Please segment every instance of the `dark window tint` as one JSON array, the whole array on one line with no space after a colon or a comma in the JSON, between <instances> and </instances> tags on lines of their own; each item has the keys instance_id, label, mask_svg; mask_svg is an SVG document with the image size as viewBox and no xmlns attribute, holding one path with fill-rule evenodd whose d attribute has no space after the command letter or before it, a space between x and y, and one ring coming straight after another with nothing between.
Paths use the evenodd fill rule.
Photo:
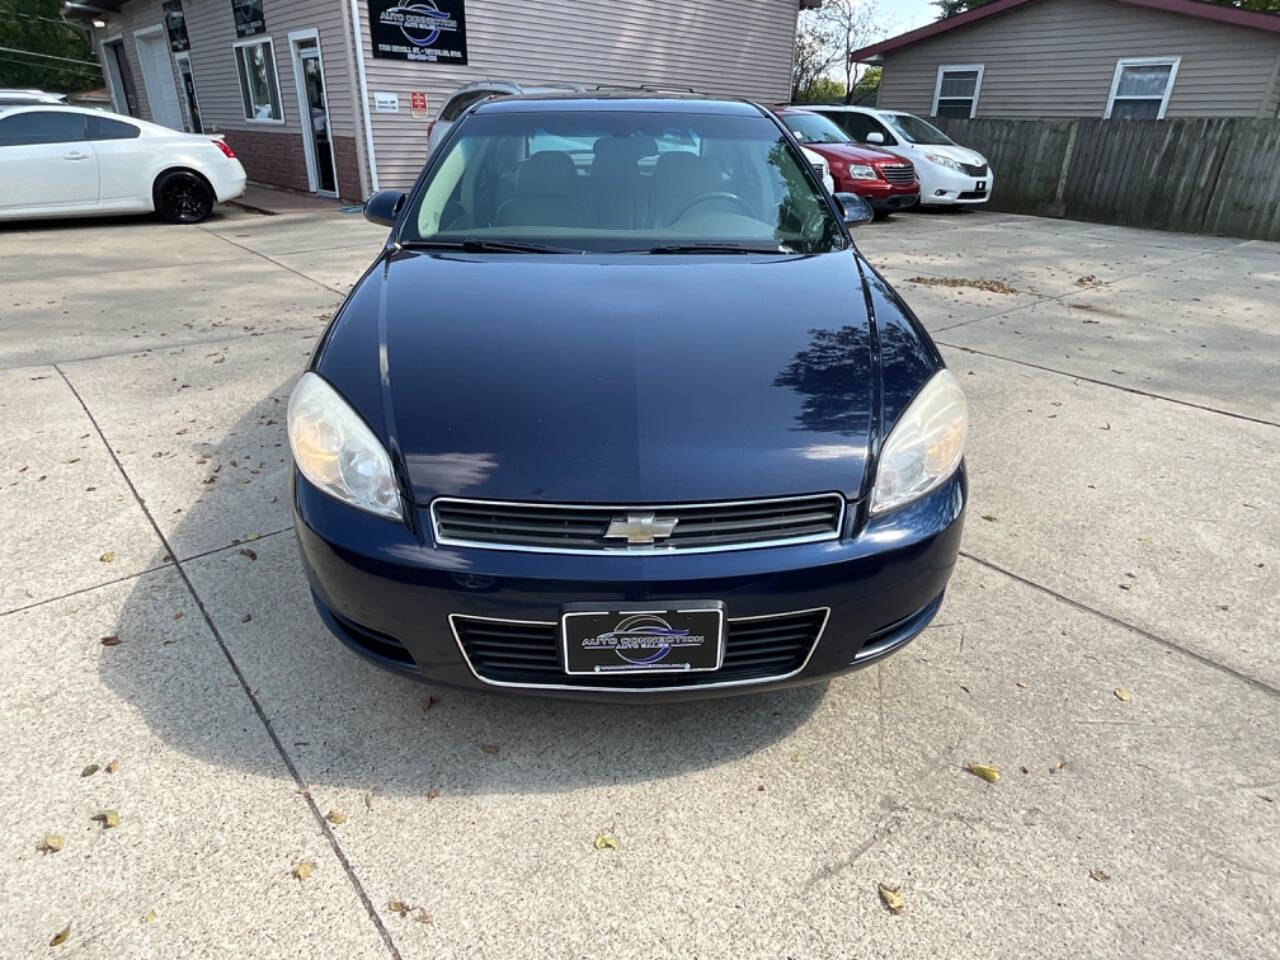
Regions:
<instances>
[{"instance_id":1,"label":"dark window tint","mask_svg":"<svg viewBox=\"0 0 1280 960\"><path fill-rule=\"evenodd\" d=\"M0 118L0 146L43 144L84 141L85 137L83 114L71 112L45 111L32 111Z\"/></svg>"},{"instance_id":2,"label":"dark window tint","mask_svg":"<svg viewBox=\"0 0 1280 960\"><path fill-rule=\"evenodd\" d=\"M91 115L86 117L88 140L108 140L137 138L140 134L140 129L134 125L105 117Z\"/></svg>"},{"instance_id":3,"label":"dark window tint","mask_svg":"<svg viewBox=\"0 0 1280 960\"><path fill-rule=\"evenodd\" d=\"M881 134L884 138L884 145L895 145L896 141L886 128L872 116L860 113L841 111L830 111L822 114L836 123L854 140L858 142L867 142L867 135L873 132Z\"/></svg>"},{"instance_id":4,"label":"dark window tint","mask_svg":"<svg viewBox=\"0 0 1280 960\"><path fill-rule=\"evenodd\" d=\"M477 90L457 95L447 103L440 117L442 121L451 122L457 119L465 110L478 101L493 95L493 91L487 90Z\"/></svg>"}]
</instances>

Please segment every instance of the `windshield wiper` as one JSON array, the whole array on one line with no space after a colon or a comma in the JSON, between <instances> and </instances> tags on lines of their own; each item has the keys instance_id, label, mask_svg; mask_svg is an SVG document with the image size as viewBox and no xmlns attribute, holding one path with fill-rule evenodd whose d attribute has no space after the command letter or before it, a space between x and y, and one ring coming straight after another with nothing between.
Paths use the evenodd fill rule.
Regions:
<instances>
[{"instance_id":1,"label":"windshield wiper","mask_svg":"<svg viewBox=\"0 0 1280 960\"><path fill-rule=\"evenodd\" d=\"M399 245L406 249L449 249L467 252L501 252L547 254L581 254L583 250L522 241L478 238L471 237L460 240L431 239L402 241Z\"/></svg>"},{"instance_id":2,"label":"windshield wiper","mask_svg":"<svg viewBox=\"0 0 1280 960\"><path fill-rule=\"evenodd\" d=\"M656 245L645 250L628 252L646 252L652 254L719 254L723 253L740 254L786 254L794 252L778 245L770 246L761 244L756 245L710 242L701 243L669 244Z\"/></svg>"}]
</instances>

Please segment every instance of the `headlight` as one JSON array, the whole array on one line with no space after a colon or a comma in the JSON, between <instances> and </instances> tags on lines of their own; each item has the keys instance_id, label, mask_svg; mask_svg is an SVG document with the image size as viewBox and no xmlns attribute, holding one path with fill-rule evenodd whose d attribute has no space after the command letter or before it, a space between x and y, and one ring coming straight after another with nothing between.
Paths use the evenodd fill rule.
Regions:
<instances>
[{"instance_id":1,"label":"headlight","mask_svg":"<svg viewBox=\"0 0 1280 960\"><path fill-rule=\"evenodd\" d=\"M962 167L960 163L952 158L938 154L927 153L925 156L930 161L958 172L962 172Z\"/></svg>"},{"instance_id":2,"label":"headlight","mask_svg":"<svg viewBox=\"0 0 1280 960\"><path fill-rule=\"evenodd\" d=\"M869 180L875 180L879 179L877 172L872 166L863 164L850 164L848 167L848 175L850 179Z\"/></svg>"},{"instance_id":3,"label":"headlight","mask_svg":"<svg viewBox=\"0 0 1280 960\"><path fill-rule=\"evenodd\" d=\"M363 421L325 380L312 371L302 376L291 395L288 408L288 435L295 463L307 480L328 494L353 506L388 518L403 519L403 514L399 492L389 457L376 437Z\"/></svg>"},{"instance_id":4,"label":"headlight","mask_svg":"<svg viewBox=\"0 0 1280 960\"><path fill-rule=\"evenodd\" d=\"M895 425L881 451L870 509L872 514L881 513L920 497L941 485L956 471L962 459L967 431L967 404L958 382L948 370L943 369L933 376L917 395Z\"/></svg>"}]
</instances>

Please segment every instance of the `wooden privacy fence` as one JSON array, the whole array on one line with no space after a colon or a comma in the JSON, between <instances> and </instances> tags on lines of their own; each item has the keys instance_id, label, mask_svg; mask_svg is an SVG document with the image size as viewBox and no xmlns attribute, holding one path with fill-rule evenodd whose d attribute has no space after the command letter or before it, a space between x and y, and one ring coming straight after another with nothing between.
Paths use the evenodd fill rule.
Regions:
<instances>
[{"instance_id":1,"label":"wooden privacy fence","mask_svg":"<svg viewBox=\"0 0 1280 960\"><path fill-rule=\"evenodd\" d=\"M1280 241L1280 120L1240 118L1117 121L1087 118L1062 120L1018 120L937 118L933 121L958 143L979 150L989 159L995 181L990 209L1178 231L1215 234Z\"/></svg>"}]
</instances>

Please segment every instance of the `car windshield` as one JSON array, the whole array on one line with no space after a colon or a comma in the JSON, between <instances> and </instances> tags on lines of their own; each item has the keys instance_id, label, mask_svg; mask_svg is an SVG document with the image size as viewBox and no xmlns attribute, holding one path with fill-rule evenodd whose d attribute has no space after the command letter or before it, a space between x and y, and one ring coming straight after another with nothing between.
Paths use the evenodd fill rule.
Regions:
<instances>
[{"instance_id":1,"label":"car windshield","mask_svg":"<svg viewBox=\"0 0 1280 960\"><path fill-rule=\"evenodd\" d=\"M852 142L850 137L834 123L825 117L814 113L788 112L780 116L787 126L801 143L847 143Z\"/></svg>"},{"instance_id":2,"label":"car windshield","mask_svg":"<svg viewBox=\"0 0 1280 960\"><path fill-rule=\"evenodd\" d=\"M768 117L684 112L555 109L485 110L460 121L425 185L415 193L397 240L405 245L507 249L513 252L664 252L769 251L817 253L845 248L847 241L807 164Z\"/></svg>"},{"instance_id":3,"label":"car windshield","mask_svg":"<svg viewBox=\"0 0 1280 960\"><path fill-rule=\"evenodd\" d=\"M886 122L901 136L909 142L924 145L937 145L951 144L955 143L940 130L931 124L911 114L892 113L881 115Z\"/></svg>"}]
</instances>

